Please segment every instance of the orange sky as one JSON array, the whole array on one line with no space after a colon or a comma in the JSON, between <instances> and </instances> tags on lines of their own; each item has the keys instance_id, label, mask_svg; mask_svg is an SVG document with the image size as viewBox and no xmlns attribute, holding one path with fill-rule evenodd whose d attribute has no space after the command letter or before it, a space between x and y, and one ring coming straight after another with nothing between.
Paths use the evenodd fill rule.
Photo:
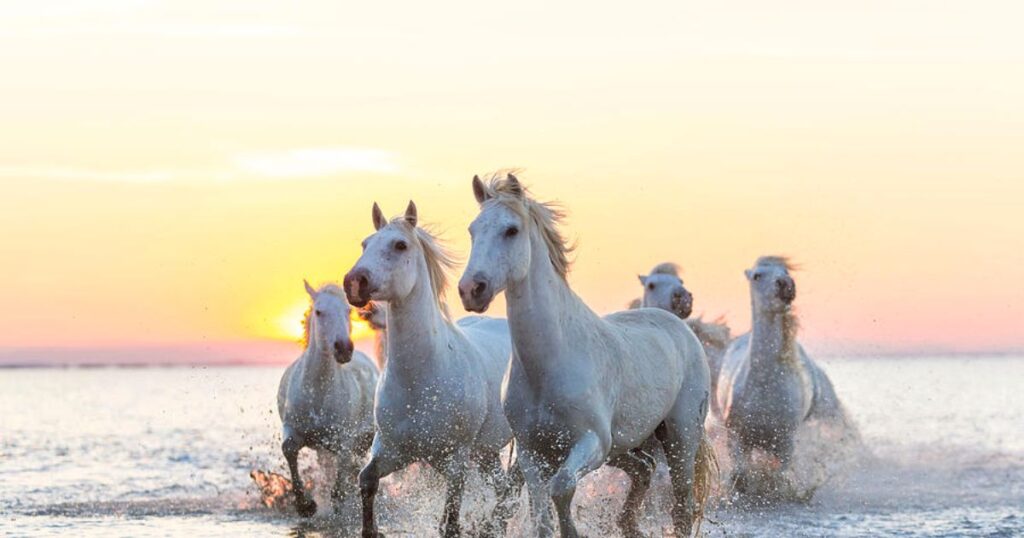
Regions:
<instances>
[{"instance_id":1,"label":"orange sky","mask_svg":"<svg viewBox=\"0 0 1024 538\"><path fill-rule=\"evenodd\" d=\"M570 282L589 303L604 313L621 307L640 292L634 275L665 259L682 263L699 312L726 316L738 331L750 324L743 269L762 253L790 254L805 268L796 278L805 339L825 353L939 350L980 351L1024 348L1024 151L1024 42L1016 28L1024 13L1019 3L985 1L959 5L919 1L863 2L846 7L794 0L703 5L665 1L634 7L528 2L501 8L468 2L422 5L232 2L99 0L55 7L15 6L0 21L0 231L0 347L159 346L291 338L305 301L301 280L338 280L358 256L359 241L370 232L370 204L376 200L391 214L415 198L423 220L436 223L463 254L467 247L466 227L476 211L468 179L496 168L522 167L521 179L541 198L562 200L571 212L567 230L581 245Z\"/></svg>"}]
</instances>

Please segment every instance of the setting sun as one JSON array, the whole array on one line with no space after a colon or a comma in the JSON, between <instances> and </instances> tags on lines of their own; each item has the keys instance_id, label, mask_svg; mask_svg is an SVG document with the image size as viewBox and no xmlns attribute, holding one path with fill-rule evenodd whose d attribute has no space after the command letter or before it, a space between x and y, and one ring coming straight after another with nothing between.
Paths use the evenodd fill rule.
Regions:
<instances>
[{"instance_id":1,"label":"setting sun","mask_svg":"<svg viewBox=\"0 0 1024 538\"><path fill-rule=\"evenodd\" d=\"M275 319L273 330L270 336L276 339L296 340L302 341L304 330L303 321L306 311L309 307L308 300L297 302L283 311ZM359 316L358 309L352 308L350 315L351 337L354 342L372 338L375 333L368 323Z\"/></svg>"}]
</instances>

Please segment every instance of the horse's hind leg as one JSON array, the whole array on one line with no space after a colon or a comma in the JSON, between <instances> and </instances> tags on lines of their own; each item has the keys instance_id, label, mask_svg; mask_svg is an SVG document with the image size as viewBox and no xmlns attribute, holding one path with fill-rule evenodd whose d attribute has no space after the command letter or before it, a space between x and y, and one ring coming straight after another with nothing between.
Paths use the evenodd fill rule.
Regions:
<instances>
[{"instance_id":1,"label":"horse's hind leg","mask_svg":"<svg viewBox=\"0 0 1024 538\"><path fill-rule=\"evenodd\" d=\"M612 458L608 463L624 471L631 478L631 485L624 504L622 513L617 522L625 538L632 538L642 536L638 523L638 513L645 494L650 486L651 478L655 465L655 460L649 453L645 452L640 447Z\"/></svg>"},{"instance_id":2,"label":"horse's hind leg","mask_svg":"<svg viewBox=\"0 0 1024 538\"><path fill-rule=\"evenodd\" d=\"M303 482L299 472L298 461L298 457L299 451L303 448L305 441L303 437L297 434L290 432L286 432L284 440L282 444L282 451L287 462L291 476L292 482L292 488L295 500L297 513L303 517L310 517L316 514L317 509L317 505L310 495L305 491Z\"/></svg>"},{"instance_id":3,"label":"horse's hind leg","mask_svg":"<svg viewBox=\"0 0 1024 538\"><path fill-rule=\"evenodd\" d=\"M663 446L670 471L674 500L672 516L676 536L689 536L693 530L693 525L698 514L698 503L702 503L704 499L697 499L695 494L696 472L704 473L705 469L698 469L698 452L705 441L704 425L707 409L706 393L700 401L693 395L684 390L675 404L671 413L655 431L656 436ZM711 450L708 445L704 450Z\"/></svg>"}]
</instances>

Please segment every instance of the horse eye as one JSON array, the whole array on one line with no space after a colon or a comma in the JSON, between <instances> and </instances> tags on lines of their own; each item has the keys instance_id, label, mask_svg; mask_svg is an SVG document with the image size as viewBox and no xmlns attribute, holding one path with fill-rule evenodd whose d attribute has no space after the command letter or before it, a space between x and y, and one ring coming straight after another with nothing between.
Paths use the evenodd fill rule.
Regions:
<instances>
[{"instance_id":1,"label":"horse eye","mask_svg":"<svg viewBox=\"0 0 1024 538\"><path fill-rule=\"evenodd\" d=\"M761 276L761 274L757 273L755 273L752 278L756 281L760 280Z\"/></svg>"},{"instance_id":2,"label":"horse eye","mask_svg":"<svg viewBox=\"0 0 1024 538\"><path fill-rule=\"evenodd\" d=\"M655 285L654 283L651 283L647 285L647 286L649 290L654 290L656 286Z\"/></svg>"},{"instance_id":3,"label":"horse eye","mask_svg":"<svg viewBox=\"0 0 1024 538\"><path fill-rule=\"evenodd\" d=\"M404 241L397 241L395 244L394 248L399 251L405 251L407 248L407 243Z\"/></svg>"},{"instance_id":4,"label":"horse eye","mask_svg":"<svg viewBox=\"0 0 1024 538\"><path fill-rule=\"evenodd\" d=\"M510 226L510 227L506 229L505 234L504 232L505 237L513 237L517 235L519 231L517 227L513 226Z\"/></svg>"},{"instance_id":5,"label":"horse eye","mask_svg":"<svg viewBox=\"0 0 1024 538\"><path fill-rule=\"evenodd\" d=\"M321 316L322 314L323 313L319 310L315 310L315 315L317 316Z\"/></svg>"}]
</instances>

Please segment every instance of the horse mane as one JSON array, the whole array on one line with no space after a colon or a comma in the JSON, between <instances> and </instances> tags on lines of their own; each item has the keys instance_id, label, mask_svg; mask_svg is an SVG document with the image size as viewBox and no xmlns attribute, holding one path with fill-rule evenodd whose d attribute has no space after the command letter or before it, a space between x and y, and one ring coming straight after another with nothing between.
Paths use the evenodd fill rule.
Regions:
<instances>
[{"instance_id":1,"label":"horse mane","mask_svg":"<svg viewBox=\"0 0 1024 538\"><path fill-rule=\"evenodd\" d=\"M309 306L305 311L302 324L303 326L303 335L302 340L304 348L308 348L310 336L310 320L313 310L313 301L311 301ZM335 283L329 283L324 285L316 291L317 294L324 293L328 293L336 296L340 298L347 304L347 299L343 289Z\"/></svg>"},{"instance_id":2,"label":"horse mane","mask_svg":"<svg viewBox=\"0 0 1024 538\"><path fill-rule=\"evenodd\" d=\"M657 265L651 270L650 274L662 274L674 276L678 278L682 268L677 264L673 262L664 262Z\"/></svg>"},{"instance_id":3,"label":"horse mane","mask_svg":"<svg viewBox=\"0 0 1024 538\"><path fill-rule=\"evenodd\" d=\"M457 260L455 256L433 231L420 225L412 227L404 217L397 217L391 221L391 224L398 224L400 229L404 229L420 245L430 282L432 293L439 308L446 319L451 320L450 312L444 299L446 290L448 285L447 272L455 268L457 264Z\"/></svg>"},{"instance_id":4,"label":"horse mane","mask_svg":"<svg viewBox=\"0 0 1024 538\"><path fill-rule=\"evenodd\" d=\"M796 264L787 256L779 256L772 255L759 257L755 263L755 266L777 266L782 268L788 272L799 270L800 267Z\"/></svg>"},{"instance_id":5,"label":"horse mane","mask_svg":"<svg viewBox=\"0 0 1024 538\"><path fill-rule=\"evenodd\" d=\"M576 248L576 244L569 244L558 229L568 214L559 204L552 202L540 202L532 198L528 190L509 174L502 178L502 173L496 173L483 185L489 199L485 203L492 201L503 204L520 214L524 219L528 218L537 226L546 245L553 268L565 280L571 264L568 257Z\"/></svg>"},{"instance_id":6,"label":"horse mane","mask_svg":"<svg viewBox=\"0 0 1024 538\"><path fill-rule=\"evenodd\" d=\"M693 318L685 320L688 325L698 338L705 348L710 347L723 351L728 347L731 339L731 332L723 317L719 317L711 321L704 321L703 316L693 319Z\"/></svg>"}]
</instances>

